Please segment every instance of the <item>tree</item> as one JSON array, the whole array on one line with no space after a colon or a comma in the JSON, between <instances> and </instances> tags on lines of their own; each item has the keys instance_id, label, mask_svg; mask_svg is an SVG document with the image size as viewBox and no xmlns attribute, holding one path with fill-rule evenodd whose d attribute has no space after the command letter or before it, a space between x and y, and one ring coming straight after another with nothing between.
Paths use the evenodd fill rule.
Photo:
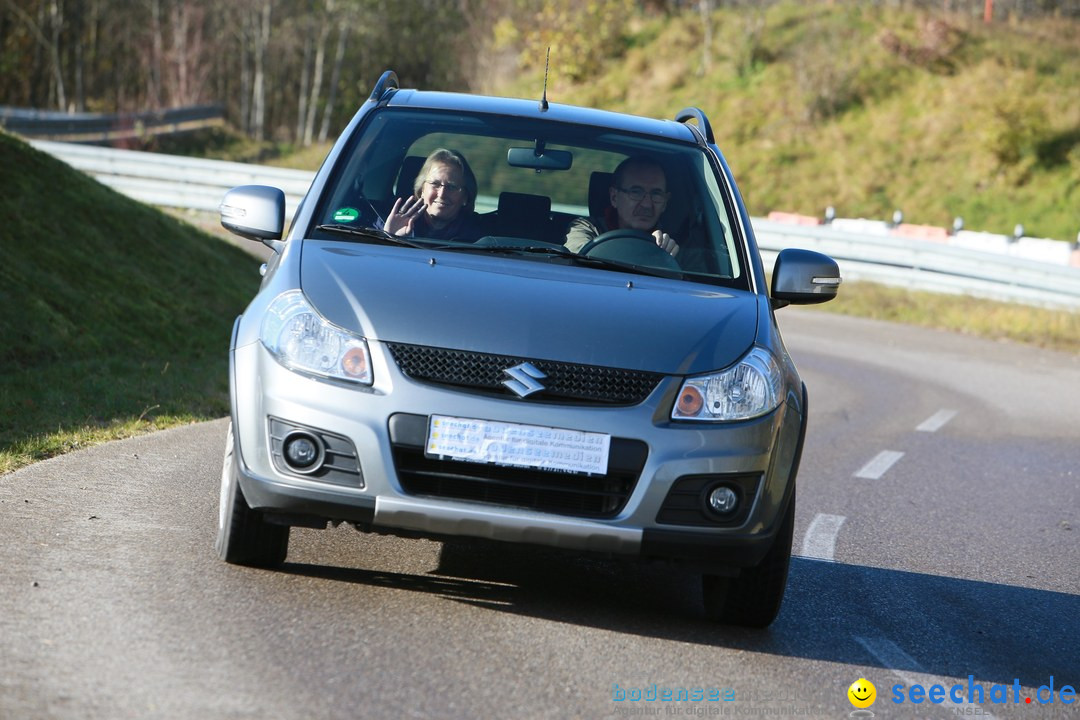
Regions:
<instances>
[{"instance_id":1,"label":"tree","mask_svg":"<svg viewBox=\"0 0 1080 720\"><path fill-rule=\"evenodd\" d=\"M253 34L253 46L254 68L252 84L252 95L250 133L256 140L265 140L266 98L266 77L265 69L267 48L270 41L272 6L272 0L261 0L261 6L255 6L254 10L257 14L257 21L254 26L256 30Z\"/></svg>"},{"instance_id":2,"label":"tree","mask_svg":"<svg viewBox=\"0 0 1080 720\"><path fill-rule=\"evenodd\" d=\"M714 0L699 0L699 11L704 31L704 36L702 50L702 74L707 75L711 68L712 24L712 14L714 7Z\"/></svg>"},{"instance_id":3,"label":"tree","mask_svg":"<svg viewBox=\"0 0 1080 720\"><path fill-rule=\"evenodd\" d=\"M340 81L341 72L349 30L349 25L341 24L338 30L335 57L328 89L328 97L325 105L318 139L320 143L326 142L328 136L331 119L336 99L338 85Z\"/></svg>"},{"instance_id":4,"label":"tree","mask_svg":"<svg viewBox=\"0 0 1080 720\"><path fill-rule=\"evenodd\" d=\"M49 92L49 97L55 97L55 106L62 111L66 109L66 97L59 50L60 25L62 21L59 0L49 0L47 10L49 14L46 18L46 5L38 4L38 19L36 20L27 12L12 0L4 0L5 6L23 23L42 51L46 53L51 72L52 85ZM43 28L46 19L49 25Z\"/></svg>"}]
</instances>

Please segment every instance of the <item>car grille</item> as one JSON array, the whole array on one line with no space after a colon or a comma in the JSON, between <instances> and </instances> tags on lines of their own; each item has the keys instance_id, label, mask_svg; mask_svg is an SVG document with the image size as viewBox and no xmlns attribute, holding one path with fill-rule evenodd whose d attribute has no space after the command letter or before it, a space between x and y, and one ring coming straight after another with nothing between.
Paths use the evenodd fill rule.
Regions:
<instances>
[{"instance_id":1,"label":"car grille","mask_svg":"<svg viewBox=\"0 0 1080 720\"><path fill-rule=\"evenodd\" d=\"M622 510L633 491L647 457L647 445L639 440L611 438L607 475L594 475L495 465L428 457L423 451L428 417L398 414L392 417L390 425L392 453L396 472L404 492L411 495L478 501L577 517L611 518Z\"/></svg>"},{"instance_id":2,"label":"car grille","mask_svg":"<svg viewBox=\"0 0 1080 720\"><path fill-rule=\"evenodd\" d=\"M657 373L516 357L396 343L386 343L400 370L407 376L418 381L473 389L478 391L518 397L502 382L510 378L503 371L527 361L548 376L542 380L545 389L528 396L528 400L590 404L633 405L644 401L664 376Z\"/></svg>"}]
</instances>

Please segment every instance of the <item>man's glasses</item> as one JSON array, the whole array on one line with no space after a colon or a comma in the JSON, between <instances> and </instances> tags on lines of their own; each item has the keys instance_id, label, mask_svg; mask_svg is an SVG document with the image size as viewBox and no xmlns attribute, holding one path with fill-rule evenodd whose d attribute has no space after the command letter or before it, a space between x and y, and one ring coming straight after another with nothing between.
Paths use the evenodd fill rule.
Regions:
<instances>
[{"instance_id":1,"label":"man's glasses","mask_svg":"<svg viewBox=\"0 0 1080 720\"><path fill-rule=\"evenodd\" d=\"M633 186L629 188L617 188L617 190L626 194L633 202L641 202L647 195L653 203L658 204L666 201L668 197L668 193L657 188L647 192L645 188L638 186Z\"/></svg>"},{"instance_id":2,"label":"man's glasses","mask_svg":"<svg viewBox=\"0 0 1080 720\"><path fill-rule=\"evenodd\" d=\"M454 183L435 180L433 181L425 181L425 184L430 186L433 190L437 191L440 189L445 188L447 192L457 193L465 189L461 185Z\"/></svg>"}]
</instances>

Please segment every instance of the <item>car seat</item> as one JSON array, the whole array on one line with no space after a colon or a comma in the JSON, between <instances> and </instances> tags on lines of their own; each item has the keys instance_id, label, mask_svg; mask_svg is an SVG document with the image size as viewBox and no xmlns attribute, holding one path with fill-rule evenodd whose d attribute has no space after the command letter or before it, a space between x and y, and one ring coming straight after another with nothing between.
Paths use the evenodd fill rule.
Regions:
<instances>
[{"instance_id":1,"label":"car seat","mask_svg":"<svg viewBox=\"0 0 1080 720\"><path fill-rule=\"evenodd\" d=\"M604 218L606 208L610 206L610 188L613 182L614 173L608 172L596 171L591 173L588 194L588 204L590 216L596 218Z\"/></svg>"},{"instance_id":2,"label":"car seat","mask_svg":"<svg viewBox=\"0 0 1080 720\"><path fill-rule=\"evenodd\" d=\"M411 196L414 192L414 187L415 180L426 159L425 157L419 156L408 156L403 159L396 183L394 192L396 197L404 197Z\"/></svg>"},{"instance_id":3,"label":"car seat","mask_svg":"<svg viewBox=\"0 0 1080 720\"><path fill-rule=\"evenodd\" d=\"M549 197L515 192L502 192L499 196L498 206L491 234L496 235L522 238L547 242L552 242L551 213L551 201Z\"/></svg>"}]
</instances>

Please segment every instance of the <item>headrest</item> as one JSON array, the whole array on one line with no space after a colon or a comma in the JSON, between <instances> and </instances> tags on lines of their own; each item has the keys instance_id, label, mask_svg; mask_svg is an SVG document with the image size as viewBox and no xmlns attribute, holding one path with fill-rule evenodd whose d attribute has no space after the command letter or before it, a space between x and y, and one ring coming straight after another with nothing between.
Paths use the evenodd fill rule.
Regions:
<instances>
[{"instance_id":1,"label":"headrest","mask_svg":"<svg viewBox=\"0 0 1080 720\"><path fill-rule=\"evenodd\" d=\"M607 207L611 206L610 193L610 188L613 182L613 173L597 171L590 174L588 201L590 216L603 218Z\"/></svg>"},{"instance_id":2,"label":"headrest","mask_svg":"<svg viewBox=\"0 0 1080 720\"><path fill-rule=\"evenodd\" d=\"M395 197L407 197L412 195L414 191L413 186L416 178L426 159L425 157L419 156L406 156L402 162L395 188Z\"/></svg>"},{"instance_id":3,"label":"headrest","mask_svg":"<svg viewBox=\"0 0 1080 720\"><path fill-rule=\"evenodd\" d=\"M525 220L541 219L546 220L550 217L551 202L550 197L512 192L502 192L499 197L498 206L498 215L503 218L512 217L516 219Z\"/></svg>"}]
</instances>

